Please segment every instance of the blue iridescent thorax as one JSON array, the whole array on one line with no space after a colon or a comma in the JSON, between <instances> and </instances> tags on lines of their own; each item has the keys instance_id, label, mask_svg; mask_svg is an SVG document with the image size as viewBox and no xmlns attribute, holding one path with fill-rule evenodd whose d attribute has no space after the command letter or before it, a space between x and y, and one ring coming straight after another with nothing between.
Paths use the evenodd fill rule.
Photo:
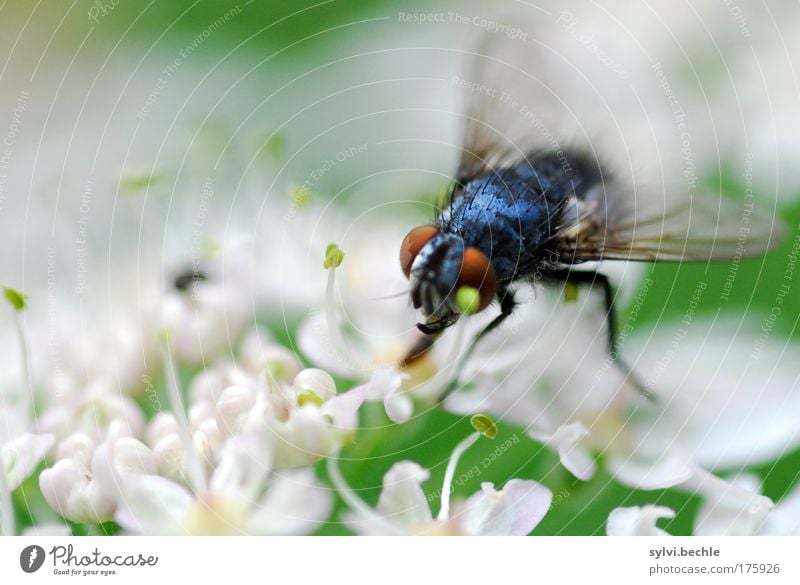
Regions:
<instances>
[{"instance_id":1,"label":"blue iridescent thorax","mask_svg":"<svg viewBox=\"0 0 800 585\"><path fill-rule=\"evenodd\" d=\"M530 164L526 163L497 172L487 172L468 182L454 197L450 207L438 221L442 231L460 236L466 246L474 246L489 257L500 281L508 281L533 271L541 259L552 236L567 197L576 192L576 188L589 177L549 155Z\"/></svg>"},{"instance_id":2,"label":"blue iridescent thorax","mask_svg":"<svg viewBox=\"0 0 800 585\"><path fill-rule=\"evenodd\" d=\"M566 204L573 196L579 199L600 181L601 175L597 166L586 157L573 155L568 159L563 155L547 154L499 171L488 171L457 187L449 206L437 220L438 233L425 243L414 260L409 272L412 302L426 317L427 332L438 331L454 323L460 313L454 295L462 272L465 249L476 248L490 262L498 283L497 293L502 295L510 282L518 278L533 277L537 272L558 268L558 233Z\"/></svg>"}]
</instances>

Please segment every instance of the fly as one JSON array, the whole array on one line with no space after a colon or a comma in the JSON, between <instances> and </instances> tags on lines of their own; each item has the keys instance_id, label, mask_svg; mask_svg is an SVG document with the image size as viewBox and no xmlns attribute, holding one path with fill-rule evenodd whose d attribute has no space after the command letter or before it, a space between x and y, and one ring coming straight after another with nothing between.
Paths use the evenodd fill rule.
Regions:
<instances>
[{"instance_id":1,"label":"fly","mask_svg":"<svg viewBox=\"0 0 800 585\"><path fill-rule=\"evenodd\" d=\"M611 167L586 147L556 148L525 138L508 140L523 124L518 106L510 123L499 111L503 110L496 72L509 66L509 56L502 55L490 38L474 65L472 83L492 91L474 92L466 114L466 130L462 154L449 196L431 224L412 229L400 245L400 266L410 282L410 301L425 317L417 326L423 336L403 361L407 365L430 349L438 336L465 314L462 291L470 292L474 303L469 313L482 312L497 303L500 312L479 332L461 360L462 366L479 340L501 325L515 311L514 284L521 282L590 287L601 291L606 307L608 353L643 395L649 394L618 356L614 290L607 276L595 270L574 270L576 266L588 261L682 261L705 262L764 253L778 241L775 221L734 200L692 193L645 198L634 196L635 190L619 181ZM553 98L543 90L531 100L530 112ZM747 228L747 246L743 251L741 237L743 221ZM447 393L458 383L458 373Z\"/></svg>"}]
</instances>

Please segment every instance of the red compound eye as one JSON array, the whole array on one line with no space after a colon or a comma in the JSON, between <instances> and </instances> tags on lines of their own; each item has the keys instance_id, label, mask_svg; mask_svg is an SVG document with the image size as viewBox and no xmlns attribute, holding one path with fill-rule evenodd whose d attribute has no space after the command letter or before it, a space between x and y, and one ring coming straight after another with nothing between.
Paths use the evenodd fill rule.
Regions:
<instances>
[{"instance_id":1,"label":"red compound eye","mask_svg":"<svg viewBox=\"0 0 800 585\"><path fill-rule=\"evenodd\" d=\"M400 261L401 267L406 277L409 277L412 265L416 257L427 242L439 233L438 227L429 225L425 225L413 229L406 235L401 245L400 252Z\"/></svg>"}]
</instances>

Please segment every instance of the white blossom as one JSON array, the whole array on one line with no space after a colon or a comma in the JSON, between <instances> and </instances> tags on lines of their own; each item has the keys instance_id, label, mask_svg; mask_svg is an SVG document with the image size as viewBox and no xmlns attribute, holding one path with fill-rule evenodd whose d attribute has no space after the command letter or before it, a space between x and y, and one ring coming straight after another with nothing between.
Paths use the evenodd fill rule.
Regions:
<instances>
[{"instance_id":1,"label":"white blossom","mask_svg":"<svg viewBox=\"0 0 800 585\"><path fill-rule=\"evenodd\" d=\"M671 519L675 517L675 512L671 509L664 506L647 505L641 506L616 508L610 514L607 521L606 531L609 536L669 536L666 531L656 526L656 522L662 519Z\"/></svg>"},{"instance_id":2,"label":"white blossom","mask_svg":"<svg viewBox=\"0 0 800 585\"><path fill-rule=\"evenodd\" d=\"M289 535L311 533L326 519L331 509L331 496L316 480L310 470L304 469L277 472L272 470L269 452L262 443L250 437L239 436L228 441L210 479L208 492L201 496L195 495L180 484L157 475L142 475L122 484L122 505L114 518L126 530L132 533L156 535L181 534Z\"/></svg>"},{"instance_id":3,"label":"white blossom","mask_svg":"<svg viewBox=\"0 0 800 585\"><path fill-rule=\"evenodd\" d=\"M42 494L50 506L63 517L76 522L95 523L111 520L119 502L119 487L116 481L109 481L109 467L123 483L138 475L155 473L156 466L151 449L136 439L125 435L125 429L120 425L115 425L104 442L99 444L89 435L82 433L73 434L59 444L56 455L56 464L40 473L39 483Z\"/></svg>"}]
</instances>

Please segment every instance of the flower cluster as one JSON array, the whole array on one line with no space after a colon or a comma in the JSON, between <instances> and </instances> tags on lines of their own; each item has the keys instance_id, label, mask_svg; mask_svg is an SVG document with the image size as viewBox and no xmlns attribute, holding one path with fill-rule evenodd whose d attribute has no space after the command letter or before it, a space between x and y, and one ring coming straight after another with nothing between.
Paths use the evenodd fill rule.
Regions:
<instances>
[{"instance_id":1,"label":"flower cluster","mask_svg":"<svg viewBox=\"0 0 800 585\"><path fill-rule=\"evenodd\" d=\"M20 376L3 385L3 431L0 493L3 533L17 533L12 492L38 488L45 504L27 510L34 523L26 532L65 533L77 526L114 526L129 534L310 534L332 519L357 534L529 534L552 507L552 491L532 477L510 478L499 488L487 481L469 499L450 501L459 458L478 440L497 431L491 418L516 427L557 455L563 467L578 480L589 481L602 465L619 484L643 490L674 488L702 496L702 505L695 522L696 534L790 534L800 530L796 491L775 506L752 476L718 473L770 461L800 441L792 415L797 409L796 381L785 355L754 351L733 332L738 324L695 319L688 330L660 326L656 331L623 323L617 345L656 399L645 399L608 354L601 298L589 290L568 302L556 291L539 294L531 286L518 289L519 307L502 331L483 340L461 369L459 357L488 317L464 318L409 369L397 365L418 337L406 298L380 298L405 286L399 267L389 261L403 227L389 222L368 233L360 233L345 249L329 246L317 270L327 270L327 285L296 329L300 356L258 326L246 327L245 309L253 293L246 276L221 269L237 260L222 252L199 273L177 276L145 305L146 321L126 314L71 341L58 370L36 370L38 346L29 347L25 296L8 291L18 333ZM431 473L414 460L395 461L387 472L376 505L365 502L344 478L337 461L360 436L362 406L369 401L381 402L391 423L402 426L433 407L471 418L477 431L456 445L447 464L438 510L433 510L423 488ZM617 508L608 517L607 534L663 534L656 522L676 514L662 505ZM622 264L615 281L644 283L638 288L620 286L620 301L638 306L649 285L638 268ZM767 380L747 365L755 362L772 373ZM347 509L332 518L335 495ZM703 346L702 361L691 348ZM458 390L446 395L456 377Z\"/></svg>"}]
</instances>

